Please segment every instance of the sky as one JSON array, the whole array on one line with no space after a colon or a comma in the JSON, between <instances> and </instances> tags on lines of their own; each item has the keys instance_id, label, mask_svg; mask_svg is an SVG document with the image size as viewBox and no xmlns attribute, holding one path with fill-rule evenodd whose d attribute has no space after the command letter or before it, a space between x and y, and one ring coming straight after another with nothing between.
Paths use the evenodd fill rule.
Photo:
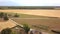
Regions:
<instances>
[{"instance_id":1,"label":"sky","mask_svg":"<svg viewBox=\"0 0 60 34\"><path fill-rule=\"evenodd\" d=\"M0 6L60 6L60 0L0 0Z\"/></svg>"}]
</instances>

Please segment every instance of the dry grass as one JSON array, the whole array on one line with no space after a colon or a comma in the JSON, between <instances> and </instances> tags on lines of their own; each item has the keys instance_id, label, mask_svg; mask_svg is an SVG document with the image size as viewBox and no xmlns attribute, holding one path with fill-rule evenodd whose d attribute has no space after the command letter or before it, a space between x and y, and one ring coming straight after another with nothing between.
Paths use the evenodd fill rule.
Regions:
<instances>
[{"instance_id":1,"label":"dry grass","mask_svg":"<svg viewBox=\"0 0 60 34\"><path fill-rule=\"evenodd\" d=\"M49 16L56 17L60 17L60 10L46 10L40 9L42 10L38 9L32 10L23 9L17 10L19 9L12 10L8 9L10 10L0 10L0 12L7 12L11 13L9 12L16 13L27 14L34 15L45 16Z\"/></svg>"},{"instance_id":2,"label":"dry grass","mask_svg":"<svg viewBox=\"0 0 60 34\"><path fill-rule=\"evenodd\" d=\"M60 30L60 19L54 19L56 18L52 19L16 19L14 18L13 20L20 24L26 23L30 25L30 26L34 25L38 26L42 25L49 26L51 28L49 29Z\"/></svg>"}]
</instances>

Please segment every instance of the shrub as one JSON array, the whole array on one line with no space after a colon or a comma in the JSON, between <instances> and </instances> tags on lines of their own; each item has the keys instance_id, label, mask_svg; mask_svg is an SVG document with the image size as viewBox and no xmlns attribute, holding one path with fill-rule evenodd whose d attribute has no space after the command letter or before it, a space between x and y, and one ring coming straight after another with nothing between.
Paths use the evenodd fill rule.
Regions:
<instances>
[{"instance_id":1,"label":"shrub","mask_svg":"<svg viewBox=\"0 0 60 34\"><path fill-rule=\"evenodd\" d=\"M23 24L23 29L25 30L26 34L28 34L29 30L30 32L30 28L27 24Z\"/></svg>"},{"instance_id":2,"label":"shrub","mask_svg":"<svg viewBox=\"0 0 60 34\"><path fill-rule=\"evenodd\" d=\"M2 11L0 14L0 18L1 18L5 15L4 14Z\"/></svg>"},{"instance_id":3,"label":"shrub","mask_svg":"<svg viewBox=\"0 0 60 34\"><path fill-rule=\"evenodd\" d=\"M5 20L9 20L8 16L7 15L6 13L3 18Z\"/></svg>"},{"instance_id":4,"label":"shrub","mask_svg":"<svg viewBox=\"0 0 60 34\"><path fill-rule=\"evenodd\" d=\"M17 13L13 16L15 17L19 17L19 15Z\"/></svg>"},{"instance_id":5,"label":"shrub","mask_svg":"<svg viewBox=\"0 0 60 34\"><path fill-rule=\"evenodd\" d=\"M11 34L12 30L9 28L5 28L7 29L3 29L1 32L1 34Z\"/></svg>"}]
</instances>

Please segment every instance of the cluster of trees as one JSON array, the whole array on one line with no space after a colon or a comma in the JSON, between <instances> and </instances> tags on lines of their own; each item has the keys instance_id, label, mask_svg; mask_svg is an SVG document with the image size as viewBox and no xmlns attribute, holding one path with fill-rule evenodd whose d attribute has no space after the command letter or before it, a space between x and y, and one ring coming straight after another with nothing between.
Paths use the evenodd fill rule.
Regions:
<instances>
[{"instance_id":1,"label":"cluster of trees","mask_svg":"<svg viewBox=\"0 0 60 34\"><path fill-rule=\"evenodd\" d=\"M5 20L9 20L7 13L0 12L0 18L3 18Z\"/></svg>"},{"instance_id":2,"label":"cluster of trees","mask_svg":"<svg viewBox=\"0 0 60 34\"><path fill-rule=\"evenodd\" d=\"M56 7L52 6L1 6L0 9L54 9Z\"/></svg>"},{"instance_id":3,"label":"cluster of trees","mask_svg":"<svg viewBox=\"0 0 60 34\"><path fill-rule=\"evenodd\" d=\"M0 12L0 18L2 18L7 21L8 19L9 21L9 17L12 17L11 15L13 14L9 14L2 12ZM15 13L13 17L20 17L19 16L16 12L16 15Z\"/></svg>"}]
</instances>

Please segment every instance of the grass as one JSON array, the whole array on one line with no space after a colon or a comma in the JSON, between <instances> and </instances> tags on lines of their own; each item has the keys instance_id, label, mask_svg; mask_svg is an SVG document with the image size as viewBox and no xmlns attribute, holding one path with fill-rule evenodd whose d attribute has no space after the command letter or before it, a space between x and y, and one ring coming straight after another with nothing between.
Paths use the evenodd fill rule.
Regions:
<instances>
[{"instance_id":1,"label":"grass","mask_svg":"<svg viewBox=\"0 0 60 34\"><path fill-rule=\"evenodd\" d=\"M33 15L24 14L20 14L20 18L43 18L43 16L39 16Z\"/></svg>"},{"instance_id":2,"label":"grass","mask_svg":"<svg viewBox=\"0 0 60 34\"><path fill-rule=\"evenodd\" d=\"M53 19L58 18L60 17L55 17L43 16L34 15L24 14L17 13L13 13L9 12L11 13L7 12L3 12L6 13L11 16L13 17L11 18L15 18L13 16L16 14L20 15L19 16L19 18L47 18L45 19L49 18L52 19L50 18L55 18Z\"/></svg>"},{"instance_id":3,"label":"grass","mask_svg":"<svg viewBox=\"0 0 60 34\"><path fill-rule=\"evenodd\" d=\"M29 26L34 29L37 29L37 30L42 30L51 34L54 34L53 32L50 31L53 28L53 29L60 29L60 21L59 21L60 19L15 19L15 18L12 19L15 21L19 24L27 23ZM35 25L35 26L32 25ZM36 26L36 27L35 27Z\"/></svg>"},{"instance_id":4,"label":"grass","mask_svg":"<svg viewBox=\"0 0 60 34\"><path fill-rule=\"evenodd\" d=\"M48 26L52 29L53 28L55 29L59 29L60 27L60 19L55 18L51 19L53 18L49 19L17 19L13 18L13 20L20 24L25 23L29 24L30 26L34 25L38 26L43 25Z\"/></svg>"}]
</instances>

